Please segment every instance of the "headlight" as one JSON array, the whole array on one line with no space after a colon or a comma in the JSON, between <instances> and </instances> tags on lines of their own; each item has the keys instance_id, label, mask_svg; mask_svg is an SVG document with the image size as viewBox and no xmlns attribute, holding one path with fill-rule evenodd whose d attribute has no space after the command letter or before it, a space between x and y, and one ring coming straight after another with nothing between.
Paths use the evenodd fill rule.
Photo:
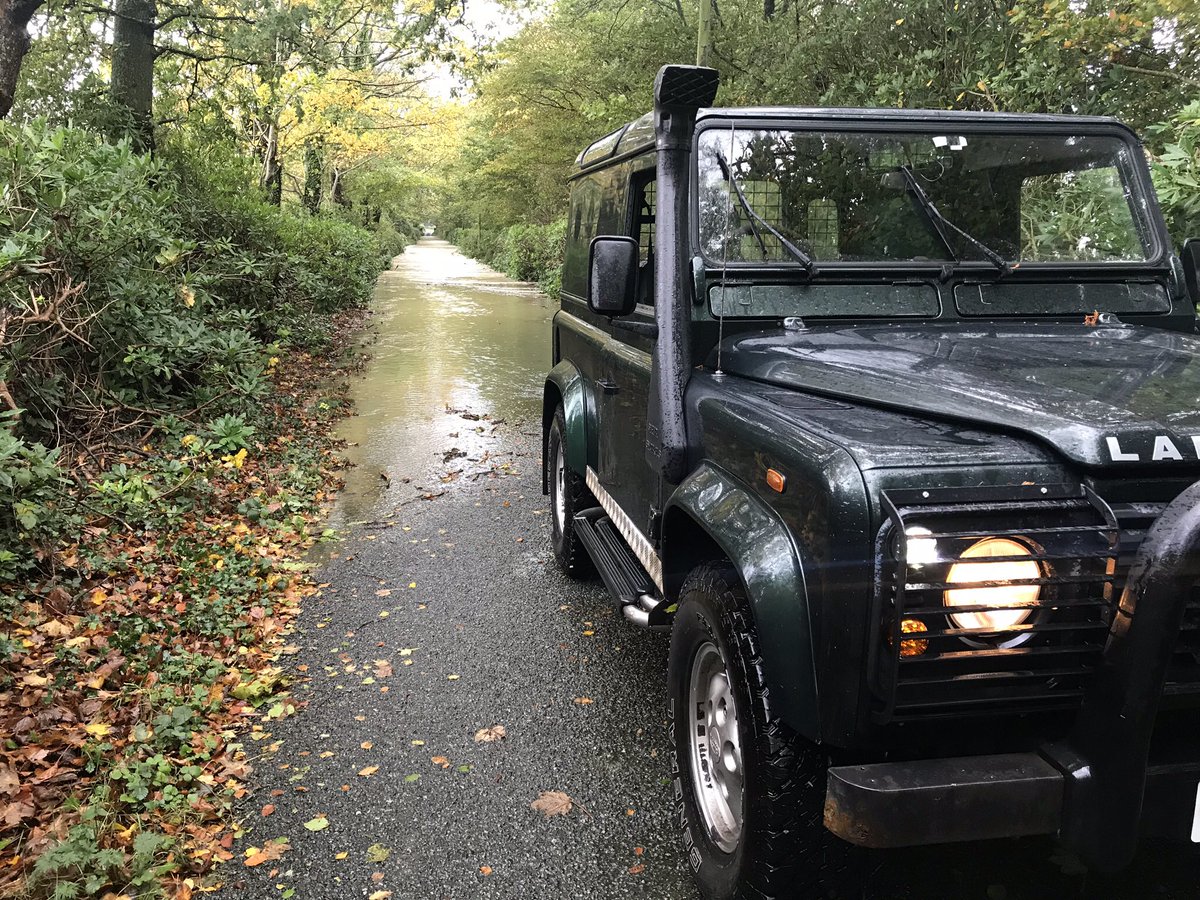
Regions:
<instances>
[{"instance_id":1,"label":"headlight","mask_svg":"<svg viewBox=\"0 0 1200 900\"><path fill-rule=\"evenodd\" d=\"M949 608L987 606L1002 607L1025 606L1030 608L1004 609L956 613L950 612L949 617L956 626L965 629L987 629L1002 630L1024 623L1032 614L1042 588L1036 584L1015 584L998 586L953 588L944 592L944 603ZM947 583L958 584L1034 580L1041 577L1042 572L1037 560L1011 559L997 562L958 562L951 566L947 579ZM961 554L960 560L989 558L1031 556L1030 550L1018 542L1003 538L987 538L974 544Z\"/></svg>"}]
</instances>

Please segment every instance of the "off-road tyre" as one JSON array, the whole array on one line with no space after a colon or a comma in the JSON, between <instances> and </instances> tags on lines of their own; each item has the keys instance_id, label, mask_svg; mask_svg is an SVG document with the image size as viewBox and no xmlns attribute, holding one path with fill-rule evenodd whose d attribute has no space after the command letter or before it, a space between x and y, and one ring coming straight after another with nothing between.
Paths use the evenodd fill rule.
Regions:
<instances>
[{"instance_id":1,"label":"off-road tyre","mask_svg":"<svg viewBox=\"0 0 1200 900\"><path fill-rule=\"evenodd\" d=\"M677 821L681 828L688 864L705 900L802 900L863 896L862 852L834 836L822 825L829 755L779 721L764 681L760 644L748 601L736 571L727 564L704 564L692 572L683 584L671 636L668 676L671 714L672 762ZM700 649L710 642L719 648L736 705L744 773L741 834L731 852L723 851L712 838L698 804L691 744L695 712L688 707L693 664Z\"/></svg>"},{"instance_id":2,"label":"off-road tyre","mask_svg":"<svg viewBox=\"0 0 1200 900\"><path fill-rule=\"evenodd\" d=\"M545 455L546 481L548 485L552 526L552 545L554 554L561 569L570 578L581 580L593 577L595 570L591 558L579 539L573 520L578 512L598 505L582 476L565 465L565 416L560 403L555 411L548 436ZM562 515L560 521L558 502L560 489L563 503ZM558 479L557 468L562 463L562 480Z\"/></svg>"}]
</instances>

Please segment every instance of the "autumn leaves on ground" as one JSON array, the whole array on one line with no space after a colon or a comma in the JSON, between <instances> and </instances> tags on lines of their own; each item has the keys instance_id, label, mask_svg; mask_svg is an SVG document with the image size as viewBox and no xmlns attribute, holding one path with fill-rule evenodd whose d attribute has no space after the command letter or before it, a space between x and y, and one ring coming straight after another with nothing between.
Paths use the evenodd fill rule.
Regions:
<instances>
[{"instance_id":1,"label":"autumn leaves on ground","mask_svg":"<svg viewBox=\"0 0 1200 900\"><path fill-rule=\"evenodd\" d=\"M0 888L64 897L143 895L160 885L172 896L185 896L210 882L204 877L216 860L229 859L230 809L248 773L243 744L252 724L295 712L287 699L272 700L282 687L277 659L290 650L281 640L301 598L310 591L299 557L316 536L308 523L319 514L335 464L327 431L336 410L330 366L298 353L294 359L273 366L272 387L260 425L234 434L180 420L173 430L160 426L139 446L98 445L63 464L75 482L97 486L86 492L68 490L59 503L77 502L78 539L45 549L38 577L4 586L6 622L0 635L5 662L0 679L0 843ZM136 492L141 500L109 505L109 494Z\"/></svg>"},{"instance_id":2,"label":"autumn leaves on ground","mask_svg":"<svg viewBox=\"0 0 1200 900\"><path fill-rule=\"evenodd\" d=\"M77 130L0 125L0 221L15 227L0 251L0 893L34 897L185 896L204 885L212 863L230 854L220 843L246 770L239 741L252 722L289 714L275 660L285 649L280 639L305 591L303 553L321 532L312 525L335 478L328 428L343 408L335 363L379 272L403 245L401 237L271 206L233 177L207 168L213 154L182 146L149 157Z\"/></svg>"}]
</instances>

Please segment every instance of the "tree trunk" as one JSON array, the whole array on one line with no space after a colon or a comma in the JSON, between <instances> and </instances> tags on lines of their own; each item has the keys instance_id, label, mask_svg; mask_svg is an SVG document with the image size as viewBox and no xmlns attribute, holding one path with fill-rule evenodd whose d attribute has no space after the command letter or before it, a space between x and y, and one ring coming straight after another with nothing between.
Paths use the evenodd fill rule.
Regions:
<instances>
[{"instance_id":1,"label":"tree trunk","mask_svg":"<svg viewBox=\"0 0 1200 900\"><path fill-rule=\"evenodd\" d=\"M697 27L697 49L696 66L708 66L712 53L712 0L699 0Z\"/></svg>"},{"instance_id":2,"label":"tree trunk","mask_svg":"<svg viewBox=\"0 0 1200 900\"><path fill-rule=\"evenodd\" d=\"M774 18L776 11L776 0L764 0L763 6L764 14L764 18L766 21L770 21Z\"/></svg>"},{"instance_id":3,"label":"tree trunk","mask_svg":"<svg viewBox=\"0 0 1200 900\"><path fill-rule=\"evenodd\" d=\"M152 114L155 52L154 43L157 13L155 0L116 0L112 64L111 90L113 101L129 115L129 121L125 133L130 137L137 149L147 151L153 149L153 129Z\"/></svg>"},{"instance_id":4,"label":"tree trunk","mask_svg":"<svg viewBox=\"0 0 1200 900\"><path fill-rule=\"evenodd\" d=\"M317 142L311 141L306 144L304 157L305 175L303 194L303 204L310 214L315 215L319 212L322 198L323 182L324 175L322 154Z\"/></svg>"},{"instance_id":5,"label":"tree trunk","mask_svg":"<svg viewBox=\"0 0 1200 900\"><path fill-rule=\"evenodd\" d=\"M21 65L30 45L30 38L26 27L34 13L42 4L42 0L0 0L0 118L6 117L11 109L14 101Z\"/></svg>"},{"instance_id":6,"label":"tree trunk","mask_svg":"<svg viewBox=\"0 0 1200 900\"><path fill-rule=\"evenodd\" d=\"M281 206L282 194L283 169L279 156L278 128L272 122L268 127L266 138L263 147L263 163L260 178L260 185L265 190L268 202L276 206Z\"/></svg>"}]
</instances>

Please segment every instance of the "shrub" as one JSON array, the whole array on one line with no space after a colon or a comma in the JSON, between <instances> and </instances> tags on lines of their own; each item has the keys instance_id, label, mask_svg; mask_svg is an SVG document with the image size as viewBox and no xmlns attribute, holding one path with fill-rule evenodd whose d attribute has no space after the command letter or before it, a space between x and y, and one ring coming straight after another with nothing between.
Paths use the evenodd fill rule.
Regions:
<instances>
[{"instance_id":1,"label":"shrub","mask_svg":"<svg viewBox=\"0 0 1200 900\"><path fill-rule=\"evenodd\" d=\"M1153 174L1162 207L1173 235L1180 244L1186 238L1200 236L1200 101L1195 101L1185 107L1167 123L1151 130L1164 144L1163 150L1154 161Z\"/></svg>"},{"instance_id":2,"label":"shrub","mask_svg":"<svg viewBox=\"0 0 1200 900\"><path fill-rule=\"evenodd\" d=\"M14 414L0 415L0 582L15 581L19 575L32 568L38 555L55 543L61 533L72 524L71 517L61 507L65 482L58 466L58 451L47 448L39 443L28 443L13 433ZM0 602L0 616L8 613Z\"/></svg>"},{"instance_id":3,"label":"shrub","mask_svg":"<svg viewBox=\"0 0 1200 900\"><path fill-rule=\"evenodd\" d=\"M182 142L165 148L157 161L133 152L127 143L109 144L82 130L0 122L0 175L6 183L0 203L0 295L0 386L23 411L18 427L23 435L53 443L64 433L79 435L125 409L161 411L209 403L214 413L249 409L265 390L266 344L278 338L320 341L309 317L365 304L384 255L391 254L404 238L394 227L380 237L334 217L295 215L270 205L244 186L254 177L233 152L207 146L202 153Z\"/></svg>"},{"instance_id":4,"label":"shrub","mask_svg":"<svg viewBox=\"0 0 1200 900\"><path fill-rule=\"evenodd\" d=\"M535 282L548 294L557 298L561 285L561 271L566 228L565 218L548 225L514 225L498 233L468 228L459 229L450 233L450 238L464 254L480 260L519 280Z\"/></svg>"}]
</instances>

